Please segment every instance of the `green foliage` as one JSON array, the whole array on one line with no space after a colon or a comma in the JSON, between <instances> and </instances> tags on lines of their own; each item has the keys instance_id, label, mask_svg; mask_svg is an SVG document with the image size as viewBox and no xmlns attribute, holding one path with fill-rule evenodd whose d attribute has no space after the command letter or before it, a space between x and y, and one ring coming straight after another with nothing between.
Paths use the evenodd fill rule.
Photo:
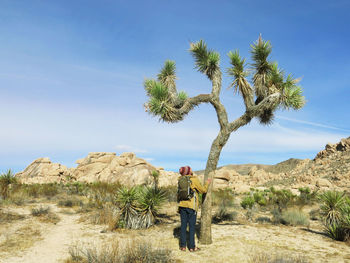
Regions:
<instances>
[{"instance_id":1,"label":"green foliage","mask_svg":"<svg viewBox=\"0 0 350 263\"><path fill-rule=\"evenodd\" d=\"M167 60L164 65L164 66L161 70L161 71L158 75L158 81L160 82L167 87L171 86L175 86L176 73L175 71L176 69L175 62L170 60Z\"/></svg>"},{"instance_id":2,"label":"green foliage","mask_svg":"<svg viewBox=\"0 0 350 263\"><path fill-rule=\"evenodd\" d=\"M0 197L3 199L7 199L9 192L10 185L16 184L17 182L17 180L14 175L10 168L7 172L1 174L0 177Z\"/></svg>"},{"instance_id":3,"label":"green foliage","mask_svg":"<svg viewBox=\"0 0 350 263\"><path fill-rule=\"evenodd\" d=\"M50 207L45 207L41 206L37 208L32 208L31 213L32 215L37 217L39 216L46 215L50 213Z\"/></svg>"},{"instance_id":4,"label":"green foliage","mask_svg":"<svg viewBox=\"0 0 350 263\"><path fill-rule=\"evenodd\" d=\"M250 208L250 210L253 206L255 202L255 200L253 196L249 195L250 196L245 196L241 202L242 203L240 203L243 208L245 209Z\"/></svg>"},{"instance_id":5,"label":"green foliage","mask_svg":"<svg viewBox=\"0 0 350 263\"><path fill-rule=\"evenodd\" d=\"M350 200L348 196L346 196L345 192L333 191L326 191L319 196L319 198L322 203L320 207L322 217L323 216L326 234L327 234L332 238L339 241L346 241L350 239Z\"/></svg>"},{"instance_id":6,"label":"green foliage","mask_svg":"<svg viewBox=\"0 0 350 263\"><path fill-rule=\"evenodd\" d=\"M217 224L218 223L225 221L233 221L235 220L237 216L237 212L235 211L230 211L226 208L227 207L223 205L221 206L220 206L219 210L214 214L212 218L212 222Z\"/></svg>"},{"instance_id":7,"label":"green foliage","mask_svg":"<svg viewBox=\"0 0 350 263\"><path fill-rule=\"evenodd\" d=\"M275 188L271 187L270 190L271 192L269 196L269 200L270 204L272 204L276 206L279 211L281 211L294 202L296 197L289 189L285 189L277 190Z\"/></svg>"},{"instance_id":8,"label":"green foliage","mask_svg":"<svg viewBox=\"0 0 350 263\"><path fill-rule=\"evenodd\" d=\"M297 226L301 225L302 226L309 226L309 220L307 215L303 212L301 210L291 209L292 210L283 211L280 220L281 218L280 223L287 225Z\"/></svg>"},{"instance_id":9,"label":"green foliage","mask_svg":"<svg viewBox=\"0 0 350 263\"><path fill-rule=\"evenodd\" d=\"M317 189L313 191L308 187L302 187L298 189L299 193L300 193L297 199L297 203L302 206L305 205L309 205L316 201L317 199L318 190Z\"/></svg>"},{"instance_id":10,"label":"green foliage","mask_svg":"<svg viewBox=\"0 0 350 263\"><path fill-rule=\"evenodd\" d=\"M121 213L120 219L117 225L121 225L127 228L135 229L142 228L147 228L155 224L155 221L157 216L158 210L161 206L166 200L166 193L163 189L148 187L135 187L129 188L123 187L119 189L116 197L117 204L119 205Z\"/></svg>"},{"instance_id":11,"label":"green foliage","mask_svg":"<svg viewBox=\"0 0 350 263\"><path fill-rule=\"evenodd\" d=\"M346 199L345 192L333 191L326 191L319 196L319 198L322 203L320 207L322 215L324 216L326 223L332 225L333 223L337 224L341 222L342 221L343 213L344 209L347 204Z\"/></svg>"},{"instance_id":12,"label":"green foliage","mask_svg":"<svg viewBox=\"0 0 350 263\"><path fill-rule=\"evenodd\" d=\"M198 71L202 73L206 74L209 79L212 80L215 74L220 73L219 70L220 55L216 52L211 50L208 50L206 43L202 40L199 41L195 43L191 43L190 47L190 51L195 61L195 66Z\"/></svg>"},{"instance_id":13,"label":"green foliage","mask_svg":"<svg viewBox=\"0 0 350 263\"><path fill-rule=\"evenodd\" d=\"M234 193L231 188L227 188L225 189L220 189L213 191L213 195L212 204L215 205L220 206L231 207L233 206L235 197L234 198Z\"/></svg>"}]
</instances>

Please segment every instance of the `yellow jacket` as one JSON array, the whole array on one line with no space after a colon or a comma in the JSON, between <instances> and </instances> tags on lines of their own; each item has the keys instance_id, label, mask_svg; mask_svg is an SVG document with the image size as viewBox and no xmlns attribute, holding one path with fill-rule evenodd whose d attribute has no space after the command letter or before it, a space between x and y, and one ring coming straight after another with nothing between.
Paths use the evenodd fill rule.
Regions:
<instances>
[{"instance_id":1,"label":"yellow jacket","mask_svg":"<svg viewBox=\"0 0 350 263\"><path fill-rule=\"evenodd\" d=\"M191 187L194 191L194 193L193 197L189 200L184 200L179 202L179 207L183 207L192 209L196 211L197 211L199 206L199 202L198 193L206 193L208 189L209 184L207 182L203 187L202 185L197 177L192 176L190 177L191 183Z\"/></svg>"}]
</instances>

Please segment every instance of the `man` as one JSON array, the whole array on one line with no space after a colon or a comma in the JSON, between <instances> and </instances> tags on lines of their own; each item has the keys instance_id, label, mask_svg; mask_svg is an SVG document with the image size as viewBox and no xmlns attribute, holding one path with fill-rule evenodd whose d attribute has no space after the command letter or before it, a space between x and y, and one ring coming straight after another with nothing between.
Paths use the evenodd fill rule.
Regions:
<instances>
[{"instance_id":1,"label":"man","mask_svg":"<svg viewBox=\"0 0 350 263\"><path fill-rule=\"evenodd\" d=\"M195 226L197 213L199 205L199 193L206 193L211 180L209 178L203 187L197 177L194 177L191 167L187 166L179 168L179 172L181 175L178 180L179 182L179 191L180 189L181 182L185 182L186 186L186 180L188 180L191 189L187 192L191 192L186 198L180 197L179 199L179 193L178 191L179 210L181 221L180 244L180 251L186 251L186 233L187 225L189 225L189 242L188 247L190 252L194 252L199 250L199 248L195 246Z\"/></svg>"}]
</instances>

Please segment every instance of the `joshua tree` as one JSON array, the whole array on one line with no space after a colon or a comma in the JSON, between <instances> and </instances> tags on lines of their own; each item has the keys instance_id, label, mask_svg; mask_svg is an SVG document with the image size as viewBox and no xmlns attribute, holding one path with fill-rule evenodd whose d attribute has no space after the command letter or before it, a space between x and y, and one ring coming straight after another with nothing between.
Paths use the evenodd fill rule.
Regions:
<instances>
[{"instance_id":1,"label":"joshua tree","mask_svg":"<svg viewBox=\"0 0 350 263\"><path fill-rule=\"evenodd\" d=\"M208 94L202 94L192 97L187 97L186 93L177 91L176 85L175 62L167 60L156 79L145 79L144 86L150 100L144 104L146 111L166 122L173 123L181 121L194 107L202 103L209 103L215 108L220 128L219 133L212 144L207 161L204 177L204 182L209 178L213 178L222 149L228 140L232 132L247 124L256 116L262 124L271 124L276 109L301 109L306 102L302 94L302 90L297 84L299 80L285 74L283 70L278 67L277 63L268 61L268 57L272 49L269 41L264 41L260 36L256 42L251 45L252 62L249 72L247 68L246 60L240 57L238 50L232 51L228 53L231 65L227 70L227 74L233 78L231 85L234 89L234 93L242 95L245 107L245 111L241 116L233 121L229 122L226 110L220 100L222 73L219 65L220 55L216 52L207 48L205 42L201 40L195 43L191 43L189 50L194 59L196 69L207 76L212 84L212 91ZM212 241L211 234L211 199L212 183L202 205L200 242L209 245ZM247 79L252 74L251 82Z\"/></svg>"}]
</instances>

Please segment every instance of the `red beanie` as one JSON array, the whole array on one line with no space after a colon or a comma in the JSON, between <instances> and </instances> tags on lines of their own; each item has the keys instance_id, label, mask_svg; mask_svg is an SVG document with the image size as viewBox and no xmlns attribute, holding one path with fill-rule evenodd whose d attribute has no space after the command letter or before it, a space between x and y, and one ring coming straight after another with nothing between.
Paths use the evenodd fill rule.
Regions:
<instances>
[{"instance_id":1,"label":"red beanie","mask_svg":"<svg viewBox=\"0 0 350 263\"><path fill-rule=\"evenodd\" d=\"M181 167L179 170L179 173L182 175L190 175L192 174L192 170L190 166L183 166L185 167Z\"/></svg>"}]
</instances>

